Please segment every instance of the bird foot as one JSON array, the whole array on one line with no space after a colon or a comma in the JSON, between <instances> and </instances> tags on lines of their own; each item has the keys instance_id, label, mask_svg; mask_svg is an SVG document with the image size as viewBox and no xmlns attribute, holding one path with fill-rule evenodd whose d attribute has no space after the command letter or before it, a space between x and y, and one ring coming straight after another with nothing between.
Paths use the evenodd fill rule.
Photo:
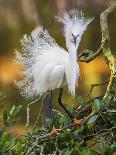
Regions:
<instances>
[{"instance_id":1,"label":"bird foot","mask_svg":"<svg viewBox=\"0 0 116 155\"><path fill-rule=\"evenodd\" d=\"M74 118L74 125L79 126L81 126L83 119L78 120Z\"/></svg>"},{"instance_id":2,"label":"bird foot","mask_svg":"<svg viewBox=\"0 0 116 155\"><path fill-rule=\"evenodd\" d=\"M51 132L50 135L51 136L56 134L61 130L53 127Z\"/></svg>"}]
</instances>

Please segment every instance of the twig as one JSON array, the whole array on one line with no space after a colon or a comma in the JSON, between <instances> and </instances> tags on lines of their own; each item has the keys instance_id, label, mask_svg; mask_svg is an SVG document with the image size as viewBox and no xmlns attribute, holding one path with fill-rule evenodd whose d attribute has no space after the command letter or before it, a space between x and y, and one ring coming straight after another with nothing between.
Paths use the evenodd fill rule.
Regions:
<instances>
[{"instance_id":1,"label":"twig","mask_svg":"<svg viewBox=\"0 0 116 155\"><path fill-rule=\"evenodd\" d=\"M43 101L45 97L43 97L43 100L42 100L39 112L38 116L34 124L32 131L33 133L35 131L37 124L40 118L41 113L43 104Z\"/></svg>"},{"instance_id":2,"label":"twig","mask_svg":"<svg viewBox=\"0 0 116 155\"><path fill-rule=\"evenodd\" d=\"M97 50L98 51L94 53L89 56L85 59L80 59L81 57L87 55L89 53L83 52L82 51L82 55L79 55L78 59L76 60L80 62L84 62L88 63L93 60L102 53L103 49L102 50L102 46Z\"/></svg>"},{"instance_id":3,"label":"twig","mask_svg":"<svg viewBox=\"0 0 116 155\"><path fill-rule=\"evenodd\" d=\"M92 91L94 88L95 87L102 86L108 83L109 82L109 78L108 80L102 83L96 84L91 84L91 88L89 94L90 96L92 92Z\"/></svg>"},{"instance_id":4,"label":"twig","mask_svg":"<svg viewBox=\"0 0 116 155\"><path fill-rule=\"evenodd\" d=\"M85 57L85 58L89 56L91 54L93 54L93 51L83 50L85 51L83 51L78 55L78 59L82 58L80 57Z\"/></svg>"},{"instance_id":5,"label":"twig","mask_svg":"<svg viewBox=\"0 0 116 155\"><path fill-rule=\"evenodd\" d=\"M30 121L30 106L40 100L38 99L37 99L33 101L27 105L27 121L25 127L25 132L27 136L29 132L28 130Z\"/></svg>"},{"instance_id":6,"label":"twig","mask_svg":"<svg viewBox=\"0 0 116 155\"><path fill-rule=\"evenodd\" d=\"M112 133L112 128L108 128L110 129L103 129L93 134L84 136L83 139L87 141L88 140L93 139L91 138L96 138L94 140L96 141L87 147L90 148L91 148L99 142L99 137L101 137L101 134L106 133L103 135L107 135L108 133L108 136L111 131Z\"/></svg>"},{"instance_id":7,"label":"twig","mask_svg":"<svg viewBox=\"0 0 116 155\"><path fill-rule=\"evenodd\" d=\"M102 99L103 97L103 95L96 97L86 102L85 101L85 106L81 108L80 109L78 113L78 115L85 114L86 112L87 111L91 109L92 109L91 106L92 105L94 100L97 99Z\"/></svg>"},{"instance_id":8,"label":"twig","mask_svg":"<svg viewBox=\"0 0 116 155\"><path fill-rule=\"evenodd\" d=\"M32 152L35 147L40 143L46 140L46 139L51 137L52 136L56 136L57 134L58 133L51 134L51 132L48 133L48 134L41 136L37 137L36 140L29 149L26 154L27 155L31 154L29 153ZM65 126L61 128L60 128L58 132L61 132L67 129L69 129L73 127L78 126L74 123L72 123L70 124ZM82 124L85 124L90 118L96 114L96 113L94 110L92 113L83 120Z\"/></svg>"}]
</instances>

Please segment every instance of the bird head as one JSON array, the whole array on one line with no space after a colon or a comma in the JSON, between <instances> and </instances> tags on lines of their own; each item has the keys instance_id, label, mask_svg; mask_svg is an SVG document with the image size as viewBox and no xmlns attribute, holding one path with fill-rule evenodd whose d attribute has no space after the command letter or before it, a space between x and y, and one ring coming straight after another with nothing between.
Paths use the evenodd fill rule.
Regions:
<instances>
[{"instance_id":1,"label":"bird head","mask_svg":"<svg viewBox=\"0 0 116 155\"><path fill-rule=\"evenodd\" d=\"M82 11L74 10L72 11L68 12L70 13L65 12L63 15L63 18L61 18L57 17L58 21L62 22L64 25L64 34L66 41L66 45L69 51L72 47L74 49L75 47L76 51L78 47L82 36L84 32L87 28L88 24L94 19L92 18L86 18L83 13Z\"/></svg>"}]
</instances>

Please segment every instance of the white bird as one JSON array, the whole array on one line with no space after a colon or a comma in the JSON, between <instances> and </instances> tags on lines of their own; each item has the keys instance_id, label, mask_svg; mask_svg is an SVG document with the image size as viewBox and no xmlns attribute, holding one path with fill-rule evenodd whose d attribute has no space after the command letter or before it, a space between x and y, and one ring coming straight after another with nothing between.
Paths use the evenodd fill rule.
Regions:
<instances>
[{"instance_id":1,"label":"white bird","mask_svg":"<svg viewBox=\"0 0 116 155\"><path fill-rule=\"evenodd\" d=\"M66 44L68 51L66 51L57 44L53 38L49 35L48 31L42 28L37 28L33 30L30 36L24 35L22 39L21 40L21 44L23 51L23 53L16 52L16 63L21 64L25 66L25 70L22 72L22 76L23 76L22 80L16 82L17 86L21 89L21 94L27 98L31 98L43 95L47 92L60 88L61 92L60 93L59 100L58 100L65 110L67 111L65 107L63 105L61 101L62 92L62 88L67 85L68 85L68 89L72 96L76 95L75 94L75 90L79 77L79 66L77 63L77 49L78 49L81 38L88 25L93 19L94 18L85 18L83 13L80 11L76 11L71 14L65 12L62 19L58 17L57 19L64 24L64 35L66 40Z\"/></svg>"}]
</instances>

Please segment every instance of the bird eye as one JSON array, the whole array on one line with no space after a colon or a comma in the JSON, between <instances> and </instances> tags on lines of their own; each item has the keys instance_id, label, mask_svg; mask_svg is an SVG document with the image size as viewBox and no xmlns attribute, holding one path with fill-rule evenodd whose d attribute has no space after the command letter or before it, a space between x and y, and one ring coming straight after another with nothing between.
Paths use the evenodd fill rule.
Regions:
<instances>
[{"instance_id":1,"label":"bird eye","mask_svg":"<svg viewBox=\"0 0 116 155\"><path fill-rule=\"evenodd\" d=\"M79 33L78 35L75 37L79 37Z\"/></svg>"},{"instance_id":2,"label":"bird eye","mask_svg":"<svg viewBox=\"0 0 116 155\"><path fill-rule=\"evenodd\" d=\"M73 38L76 37L76 38L79 37L79 34L75 36L72 32L72 36Z\"/></svg>"},{"instance_id":3,"label":"bird eye","mask_svg":"<svg viewBox=\"0 0 116 155\"><path fill-rule=\"evenodd\" d=\"M72 37L74 37L74 34L72 32Z\"/></svg>"}]
</instances>

